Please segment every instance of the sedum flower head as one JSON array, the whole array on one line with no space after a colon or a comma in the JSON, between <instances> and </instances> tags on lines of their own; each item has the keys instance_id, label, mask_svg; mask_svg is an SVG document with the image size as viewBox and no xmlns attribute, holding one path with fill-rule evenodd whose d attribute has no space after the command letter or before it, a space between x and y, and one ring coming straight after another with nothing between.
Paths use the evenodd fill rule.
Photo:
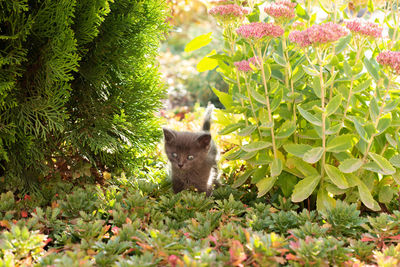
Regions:
<instances>
[{"instance_id":1,"label":"sedum flower head","mask_svg":"<svg viewBox=\"0 0 400 267\"><path fill-rule=\"evenodd\" d=\"M261 64L261 60L260 59L256 57L252 57L247 60L237 61L239 62L234 62L235 67L236 66L239 71L245 72L249 72L255 70L250 66L250 62L254 67L259 68L259 64Z\"/></svg>"},{"instance_id":2,"label":"sedum flower head","mask_svg":"<svg viewBox=\"0 0 400 267\"><path fill-rule=\"evenodd\" d=\"M284 21L289 20L295 17L295 12L294 8L296 5L296 3L292 3L291 1L279 1L274 3L273 3L265 7L264 11L269 15L271 16L276 20L280 21Z\"/></svg>"},{"instance_id":3,"label":"sedum flower head","mask_svg":"<svg viewBox=\"0 0 400 267\"><path fill-rule=\"evenodd\" d=\"M380 25L369 21L366 21L362 19L356 18L357 19L350 20L345 22L346 26L351 32L371 37L378 38L382 37L382 34L383 28L379 26Z\"/></svg>"},{"instance_id":4,"label":"sedum flower head","mask_svg":"<svg viewBox=\"0 0 400 267\"><path fill-rule=\"evenodd\" d=\"M306 30L300 31L294 31L289 34L290 41L294 42L303 47L311 45L315 45L324 44L336 41L342 37L347 35L348 31L343 27L338 24L331 22L318 25L314 25Z\"/></svg>"},{"instance_id":5,"label":"sedum flower head","mask_svg":"<svg viewBox=\"0 0 400 267\"><path fill-rule=\"evenodd\" d=\"M393 70L396 74L400 74L400 52L398 51L384 51L379 54L377 58L378 63L384 66L388 67Z\"/></svg>"},{"instance_id":6,"label":"sedum flower head","mask_svg":"<svg viewBox=\"0 0 400 267\"><path fill-rule=\"evenodd\" d=\"M272 23L254 22L252 23L243 25L236 29L237 34L241 37L247 39L251 39L256 41L265 38L272 37L270 38L278 37L282 35L283 35L284 31L281 27L277 25Z\"/></svg>"},{"instance_id":7,"label":"sedum flower head","mask_svg":"<svg viewBox=\"0 0 400 267\"><path fill-rule=\"evenodd\" d=\"M232 0L213 0L208 2L210 2L210 4L217 5L221 5L234 4L234 1Z\"/></svg>"},{"instance_id":8,"label":"sedum flower head","mask_svg":"<svg viewBox=\"0 0 400 267\"><path fill-rule=\"evenodd\" d=\"M248 13L247 9L244 8L235 4L229 4L227 5L222 5L216 6L212 8L209 10L209 14L213 16L222 21L231 21L235 20L239 18L240 19L247 15Z\"/></svg>"}]
</instances>

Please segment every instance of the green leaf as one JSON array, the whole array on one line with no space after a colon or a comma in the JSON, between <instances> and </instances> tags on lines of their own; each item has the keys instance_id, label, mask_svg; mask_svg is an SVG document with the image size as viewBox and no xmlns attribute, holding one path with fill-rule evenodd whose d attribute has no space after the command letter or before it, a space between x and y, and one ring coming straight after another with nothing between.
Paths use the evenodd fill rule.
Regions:
<instances>
[{"instance_id":1,"label":"green leaf","mask_svg":"<svg viewBox=\"0 0 400 267\"><path fill-rule=\"evenodd\" d=\"M241 148L245 151L248 152L257 151L270 147L272 144L270 142L262 141L258 141L248 144L245 145Z\"/></svg>"},{"instance_id":2,"label":"green leaf","mask_svg":"<svg viewBox=\"0 0 400 267\"><path fill-rule=\"evenodd\" d=\"M379 73L375 66L370 62L371 61L367 59L369 58L364 57L364 61L363 59L364 65L371 76L373 78L377 81L379 80Z\"/></svg>"},{"instance_id":3,"label":"green leaf","mask_svg":"<svg viewBox=\"0 0 400 267\"><path fill-rule=\"evenodd\" d=\"M324 149L321 147L315 147L317 148L313 148L305 153L303 157L303 159L305 162L313 164L319 161L321 158L323 154Z\"/></svg>"},{"instance_id":4,"label":"green leaf","mask_svg":"<svg viewBox=\"0 0 400 267\"><path fill-rule=\"evenodd\" d=\"M365 206L374 211L379 211L380 209L380 208L379 204L375 201L370 192L367 186L361 181L360 182L358 185L358 189L361 201Z\"/></svg>"},{"instance_id":5,"label":"green leaf","mask_svg":"<svg viewBox=\"0 0 400 267\"><path fill-rule=\"evenodd\" d=\"M330 210L335 207L336 202L335 199L332 198L324 188L320 187L317 194L317 210L322 213L324 214L327 210Z\"/></svg>"},{"instance_id":6,"label":"green leaf","mask_svg":"<svg viewBox=\"0 0 400 267\"><path fill-rule=\"evenodd\" d=\"M350 78L354 75L352 75L352 70L348 62L345 60L343 63L343 68L345 73L348 78Z\"/></svg>"},{"instance_id":7,"label":"green leaf","mask_svg":"<svg viewBox=\"0 0 400 267\"><path fill-rule=\"evenodd\" d=\"M286 67L286 62L284 58L283 58L279 55L277 54L279 53L273 53L273 58L275 62L281 66Z\"/></svg>"},{"instance_id":8,"label":"green leaf","mask_svg":"<svg viewBox=\"0 0 400 267\"><path fill-rule=\"evenodd\" d=\"M241 122L237 123L231 124L225 127L225 128L218 132L219 135L225 135L231 133L236 130L246 125L245 124L244 122Z\"/></svg>"},{"instance_id":9,"label":"green leaf","mask_svg":"<svg viewBox=\"0 0 400 267\"><path fill-rule=\"evenodd\" d=\"M289 198L293 191L294 187L297 183L298 182L298 178L295 176L287 172L283 172L278 178L276 184L286 198Z\"/></svg>"},{"instance_id":10,"label":"green leaf","mask_svg":"<svg viewBox=\"0 0 400 267\"><path fill-rule=\"evenodd\" d=\"M303 117L304 118L311 123L317 126L322 126L322 122L321 118L319 118L313 115L299 106L297 106L298 109L300 113Z\"/></svg>"},{"instance_id":11,"label":"green leaf","mask_svg":"<svg viewBox=\"0 0 400 267\"><path fill-rule=\"evenodd\" d=\"M354 118L353 121L355 127L357 132L362 139L366 142L368 143L369 142L368 138L369 139L368 135L364 128L357 119L358 118Z\"/></svg>"},{"instance_id":12,"label":"green leaf","mask_svg":"<svg viewBox=\"0 0 400 267\"><path fill-rule=\"evenodd\" d=\"M228 160L235 160L239 158L242 154L246 153L246 152L240 149L235 151L235 149L231 149L231 150L227 152L222 156Z\"/></svg>"},{"instance_id":13,"label":"green leaf","mask_svg":"<svg viewBox=\"0 0 400 267\"><path fill-rule=\"evenodd\" d=\"M359 84L354 88L352 89L353 93L357 93L365 91L366 89L370 87L372 80L370 79L367 80Z\"/></svg>"},{"instance_id":14,"label":"green leaf","mask_svg":"<svg viewBox=\"0 0 400 267\"><path fill-rule=\"evenodd\" d=\"M300 202L304 200L310 196L313 192L317 186L322 176L318 175L313 175L315 176L309 176L305 178L298 182L294 188L293 193L291 198L293 202Z\"/></svg>"},{"instance_id":15,"label":"green leaf","mask_svg":"<svg viewBox=\"0 0 400 267\"><path fill-rule=\"evenodd\" d=\"M336 111L340 106L342 101L342 97L339 93L338 95L332 98L329 102L326 107L326 112L328 117L329 116L336 112Z\"/></svg>"},{"instance_id":16,"label":"green leaf","mask_svg":"<svg viewBox=\"0 0 400 267\"><path fill-rule=\"evenodd\" d=\"M388 133L387 134L386 132L385 137L387 141L391 146L395 148L397 147L397 143L395 139Z\"/></svg>"},{"instance_id":17,"label":"green leaf","mask_svg":"<svg viewBox=\"0 0 400 267\"><path fill-rule=\"evenodd\" d=\"M276 136L274 136L278 139L283 139L287 138L293 134L295 132L296 128L296 124L294 122L287 120L289 121L285 121L278 130Z\"/></svg>"},{"instance_id":18,"label":"green leaf","mask_svg":"<svg viewBox=\"0 0 400 267\"><path fill-rule=\"evenodd\" d=\"M269 64L267 63L265 63L264 66L264 72L266 81L268 81L270 79L271 75L271 69Z\"/></svg>"},{"instance_id":19,"label":"green leaf","mask_svg":"<svg viewBox=\"0 0 400 267\"><path fill-rule=\"evenodd\" d=\"M337 55L341 53L347 46L351 40L352 35L346 35L346 36L341 38L338 42L335 48L335 54Z\"/></svg>"},{"instance_id":20,"label":"green leaf","mask_svg":"<svg viewBox=\"0 0 400 267\"><path fill-rule=\"evenodd\" d=\"M238 177L232 186L233 188L237 188L244 184L249 177L255 172L255 169L251 169L246 171L242 174L242 175Z\"/></svg>"},{"instance_id":21,"label":"green leaf","mask_svg":"<svg viewBox=\"0 0 400 267\"><path fill-rule=\"evenodd\" d=\"M243 151L238 158L238 159L247 160L248 160L256 156L258 152L259 151L255 151L247 152Z\"/></svg>"},{"instance_id":22,"label":"green leaf","mask_svg":"<svg viewBox=\"0 0 400 267\"><path fill-rule=\"evenodd\" d=\"M283 97L283 93L282 90L279 90L274 96L274 98L272 102L271 103L271 107L270 105L271 112L275 111L279 106L281 102Z\"/></svg>"},{"instance_id":23,"label":"green leaf","mask_svg":"<svg viewBox=\"0 0 400 267\"><path fill-rule=\"evenodd\" d=\"M209 33L201 35L196 37L188 43L185 47L184 52L191 52L201 48L207 45L212 41L212 36L211 38L212 32L209 32Z\"/></svg>"},{"instance_id":24,"label":"green leaf","mask_svg":"<svg viewBox=\"0 0 400 267\"><path fill-rule=\"evenodd\" d=\"M290 143L292 144L286 144L283 146L286 151L287 152L301 158L303 158L304 154L313 148L312 147L312 146L305 144L296 144Z\"/></svg>"},{"instance_id":25,"label":"green leaf","mask_svg":"<svg viewBox=\"0 0 400 267\"><path fill-rule=\"evenodd\" d=\"M212 50L211 52L202 59L200 61L197 65L197 67L196 67L198 72L202 72L210 70L212 70L218 66L218 60L210 58L209 56L216 54L216 50Z\"/></svg>"},{"instance_id":26,"label":"green leaf","mask_svg":"<svg viewBox=\"0 0 400 267\"><path fill-rule=\"evenodd\" d=\"M282 167L283 168L281 159L277 158L274 158L273 162L271 164L271 177L275 177L280 175L282 171Z\"/></svg>"},{"instance_id":27,"label":"green leaf","mask_svg":"<svg viewBox=\"0 0 400 267\"><path fill-rule=\"evenodd\" d=\"M336 186L337 185L332 184L328 184L326 187L326 190L330 193L334 195L341 195L347 192L349 190L345 189L341 189Z\"/></svg>"},{"instance_id":28,"label":"green leaf","mask_svg":"<svg viewBox=\"0 0 400 267\"><path fill-rule=\"evenodd\" d=\"M251 125L249 126L248 126L244 128L239 132L238 133L239 136L248 136L252 134L257 128L257 126L255 125Z\"/></svg>"},{"instance_id":29,"label":"green leaf","mask_svg":"<svg viewBox=\"0 0 400 267\"><path fill-rule=\"evenodd\" d=\"M400 185L400 172L398 169L395 174L392 175L393 178L398 185Z\"/></svg>"},{"instance_id":30,"label":"green leaf","mask_svg":"<svg viewBox=\"0 0 400 267\"><path fill-rule=\"evenodd\" d=\"M329 152L339 153L340 152L344 152L352 148L357 142L358 141L355 135L349 134L343 134L345 135L340 135L335 137L328 142L327 145L326 150Z\"/></svg>"},{"instance_id":31,"label":"green leaf","mask_svg":"<svg viewBox=\"0 0 400 267\"><path fill-rule=\"evenodd\" d=\"M379 200L379 202L388 204L393 198L394 193L392 188L389 186L382 186L379 191L379 196L378 194Z\"/></svg>"},{"instance_id":32,"label":"green leaf","mask_svg":"<svg viewBox=\"0 0 400 267\"><path fill-rule=\"evenodd\" d=\"M400 168L400 155L398 154L396 155L395 155L389 160L391 164L397 168Z\"/></svg>"},{"instance_id":33,"label":"green leaf","mask_svg":"<svg viewBox=\"0 0 400 267\"><path fill-rule=\"evenodd\" d=\"M257 168L252 177L251 183L254 184L258 183L258 182L267 177L268 165L264 165L260 168Z\"/></svg>"},{"instance_id":34,"label":"green leaf","mask_svg":"<svg viewBox=\"0 0 400 267\"><path fill-rule=\"evenodd\" d=\"M313 79L312 87L315 94L318 98L321 98L321 85L319 76L314 76Z\"/></svg>"},{"instance_id":35,"label":"green leaf","mask_svg":"<svg viewBox=\"0 0 400 267\"><path fill-rule=\"evenodd\" d=\"M265 97L256 91L255 89L251 88L250 90L251 94L256 101L264 105L267 105L267 101Z\"/></svg>"},{"instance_id":36,"label":"green leaf","mask_svg":"<svg viewBox=\"0 0 400 267\"><path fill-rule=\"evenodd\" d=\"M346 189L350 186L349 185L346 179L339 169L334 166L327 164L325 164L325 170L328 175L330 179L338 188L342 189Z\"/></svg>"},{"instance_id":37,"label":"green leaf","mask_svg":"<svg viewBox=\"0 0 400 267\"><path fill-rule=\"evenodd\" d=\"M306 19L304 20L309 20L310 18L305 9L299 4L296 7L296 14L301 18Z\"/></svg>"},{"instance_id":38,"label":"green leaf","mask_svg":"<svg viewBox=\"0 0 400 267\"><path fill-rule=\"evenodd\" d=\"M396 170L390 163L387 159L377 154L370 152L368 154L376 164L380 167L384 174L389 175L393 174L397 171Z\"/></svg>"},{"instance_id":39,"label":"green leaf","mask_svg":"<svg viewBox=\"0 0 400 267\"><path fill-rule=\"evenodd\" d=\"M372 121L375 121L379 114L379 107L377 102L375 98L376 97L372 97L372 98L369 105L369 111Z\"/></svg>"},{"instance_id":40,"label":"green leaf","mask_svg":"<svg viewBox=\"0 0 400 267\"><path fill-rule=\"evenodd\" d=\"M400 102L400 99L397 99L393 100L386 104L384 108L383 107L383 112L389 112L396 108Z\"/></svg>"},{"instance_id":41,"label":"green leaf","mask_svg":"<svg viewBox=\"0 0 400 267\"><path fill-rule=\"evenodd\" d=\"M233 103L233 99L232 96L224 92L220 91L215 88L212 88L213 91L218 98L220 102L224 105L224 107L228 109L232 107Z\"/></svg>"},{"instance_id":42,"label":"green leaf","mask_svg":"<svg viewBox=\"0 0 400 267\"><path fill-rule=\"evenodd\" d=\"M379 134L383 133L385 130L391 126L392 119L391 117L391 113L387 113L379 119L377 126L377 130Z\"/></svg>"},{"instance_id":43,"label":"green leaf","mask_svg":"<svg viewBox=\"0 0 400 267\"><path fill-rule=\"evenodd\" d=\"M277 179L277 177L266 177L257 183L256 185L258 189L258 193L257 197L261 197L265 195L273 186L275 183Z\"/></svg>"},{"instance_id":44,"label":"green leaf","mask_svg":"<svg viewBox=\"0 0 400 267\"><path fill-rule=\"evenodd\" d=\"M363 165L363 160L361 159L351 158L343 161L339 166L339 170L343 172L344 173L352 173L356 171Z\"/></svg>"},{"instance_id":45,"label":"green leaf","mask_svg":"<svg viewBox=\"0 0 400 267\"><path fill-rule=\"evenodd\" d=\"M306 65L302 65L304 71L308 74L312 76L318 76L319 74L319 72L314 69L307 66Z\"/></svg>"}]
</instances>

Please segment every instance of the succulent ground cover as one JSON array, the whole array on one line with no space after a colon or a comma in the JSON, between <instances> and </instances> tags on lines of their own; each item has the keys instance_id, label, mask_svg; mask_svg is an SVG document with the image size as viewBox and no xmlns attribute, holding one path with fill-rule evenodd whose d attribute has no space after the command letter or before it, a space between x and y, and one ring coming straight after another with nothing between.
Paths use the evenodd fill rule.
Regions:
<instances>
[{"instance_id":1,"label":"succulent ground cover","mask_svg":"<svg viewBox=\"0 0 400 267\"><path fill-rule=\"evenodd\" d=\"M257 199L257 187L250 183L239 188L232 187L238 173L232 165L222 165L224 185L216 190L211 198L193 191L185 191L175 195L168 180L161 154L158 150L154 155L148 155L145 163L139 167L135 175L116 175L106 180L104 185L95 185L82 177L72 181L53 181L42 185L37 194L23 195L17 192L5 192L0 195L0 266L221 266L366 266L397 266L400 262L400 213L396 204L388 213L369 213L359 210L357 205L338 201L335 207L322 213L307 208L307 203L292 203L290 199L268 195ZM195 128L201 112L186 114L184 122L169 120L173 127ZM222 139L217 138L223 152L226 148Z\"/></svg>"}]
</instances>

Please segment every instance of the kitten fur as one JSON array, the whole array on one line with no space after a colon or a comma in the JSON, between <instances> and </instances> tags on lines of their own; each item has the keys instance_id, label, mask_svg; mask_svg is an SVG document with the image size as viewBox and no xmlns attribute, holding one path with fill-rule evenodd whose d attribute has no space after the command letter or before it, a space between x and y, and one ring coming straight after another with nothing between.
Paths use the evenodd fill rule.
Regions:
<instances>
[{"instance_id":1,"label":"kitten fur","mask_svg":"<svg viewBox=\"0 0 400 267\"><path fill-rule=\"evenodd\" d=\"M210 131L211 119L211 114L213 109L213 105L209 105L206 111L202 131L198 132L175 131L169 129L163 128L165 143L165 151L170 162L171 168L172 185L174 194L193 186L200 192L206 192L207 197L212 194L213 184L219 185L217 178L218 174L217 163L217 157L218 153L217 148L211 137Z\"/></svg>"}]
</instances>

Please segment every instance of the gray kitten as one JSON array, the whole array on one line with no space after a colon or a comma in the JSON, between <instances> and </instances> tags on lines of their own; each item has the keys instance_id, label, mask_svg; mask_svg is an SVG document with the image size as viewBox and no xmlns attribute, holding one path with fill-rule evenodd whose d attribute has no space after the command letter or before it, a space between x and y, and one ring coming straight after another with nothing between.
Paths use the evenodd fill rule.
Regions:
<instances>
[{"instance_id":1,"label":"gray kitten","mask_svg":"<svg viewBox=\"0 0 400 267\"><path fill-rule=\"evenodd\" d=\"M165 151L171 164L172 187L174 192L176 193L193 186L200 192L206 192L207 197L212 194L213 184L219 185L217 178L218 174L217 163L217 157L218 153L217 148L211 137L210 131L211 117L213 106L211 105L207 108L202 129L200 132L194 132L174 131L169 129L163 128L165 141Z\"/></svg>"}]
</instances>

